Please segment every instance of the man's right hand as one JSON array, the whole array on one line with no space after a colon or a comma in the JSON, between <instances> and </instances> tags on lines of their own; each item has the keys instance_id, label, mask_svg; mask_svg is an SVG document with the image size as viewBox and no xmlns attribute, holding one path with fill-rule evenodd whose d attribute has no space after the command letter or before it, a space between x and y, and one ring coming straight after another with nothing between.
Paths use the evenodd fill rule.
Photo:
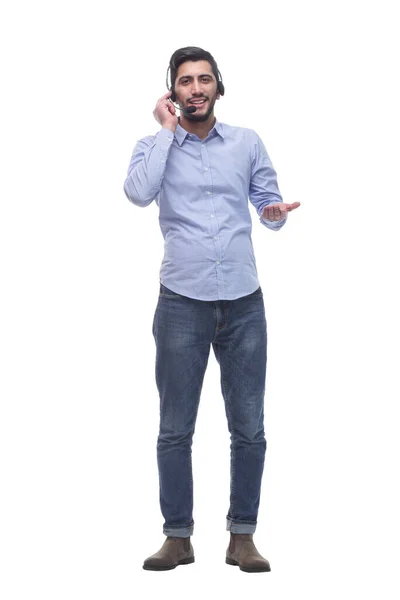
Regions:
<instances>
[{"instance_id":1,"label":"man's right hand","mask_svg":"<svg viewBox=\"0 0 400 600\"><path fill-rule=\"evenodd\" d=\"M171 95L171 90L159 99L153 112L154 117L161 125L164 128L170 129L174 133L178 124L178 118L176 114L176 110L174 106L168 99Z\"/></svg>"}]
</instances>

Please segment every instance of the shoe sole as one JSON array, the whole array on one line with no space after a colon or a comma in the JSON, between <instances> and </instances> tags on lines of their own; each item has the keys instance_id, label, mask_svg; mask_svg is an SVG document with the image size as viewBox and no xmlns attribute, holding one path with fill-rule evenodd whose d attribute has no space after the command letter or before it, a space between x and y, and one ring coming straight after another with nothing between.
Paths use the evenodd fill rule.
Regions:
<instances>
[{"instance_id":1,"label":"shoe sole","mask_svg":"<svg viewBox=\"0 0 400 600\"><path fill-rule=\"evenodd\" d=\"M241 567L238 562L234 560L227 557L226 558L226 563L233 566L239 566L240 570L244 571L245 572L269 572L272 570L269 568L262 568L258 567L252 568Z\"/></svg>"},{"instance_id":2,"label":"shoe sole","mask_svg":"<svg viewBox=\"0 0 400 600\"><path fill-rule=\"evenodd\" d=\"M169 570L175 569L177 566L182 565L190 564L195 562L195 558L194 557L190 557L190 558L183 559L176 564L171 566L159 566L143 565L143 569L148 570L160 571Z\"/></svg>"}]
</instances>

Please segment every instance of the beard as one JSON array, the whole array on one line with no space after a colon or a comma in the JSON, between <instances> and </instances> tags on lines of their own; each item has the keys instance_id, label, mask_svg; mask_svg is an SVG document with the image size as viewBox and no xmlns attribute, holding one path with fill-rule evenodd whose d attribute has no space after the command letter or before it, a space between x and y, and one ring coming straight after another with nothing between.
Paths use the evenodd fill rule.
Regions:
<instances>
[{"instance_id":1,"label":"beard","mask_svg":"<svg viewBox=\"0 0 400 600\"><path fill-rule=\"evenodd\" d=\"M187 113L185 109L183 109L184 115L187 120L194 122L202 122L207 121L207 120L210 116L212 114L217 97L216 93L215 96L209 101L209 105L208 108L203 114L195 112L193 113ZM208 100L206 97L205 98Z\"/></svg>"}]
</instances>

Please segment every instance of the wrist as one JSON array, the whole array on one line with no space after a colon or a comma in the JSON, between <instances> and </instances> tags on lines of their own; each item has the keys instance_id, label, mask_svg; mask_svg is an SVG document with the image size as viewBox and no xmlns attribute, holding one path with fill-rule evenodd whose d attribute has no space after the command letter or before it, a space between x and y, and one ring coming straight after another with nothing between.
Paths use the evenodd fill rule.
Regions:
<instances>
[{"instance_id":1,"label":"wrist","mask_svg":"<svg viewBox=\"0 0 400 600\"><path fill-rule=\"evenodd\" d=\"M177 127L169 123L166 124L161 124L162 128L168 129L175 134L176 128Z\"/></svg>"}]
</instances>

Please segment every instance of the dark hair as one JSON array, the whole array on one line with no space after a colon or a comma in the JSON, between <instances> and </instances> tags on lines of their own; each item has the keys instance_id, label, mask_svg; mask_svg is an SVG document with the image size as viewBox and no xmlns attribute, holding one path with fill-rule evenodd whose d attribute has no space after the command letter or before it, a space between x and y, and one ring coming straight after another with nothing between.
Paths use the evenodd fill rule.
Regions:
<instances>
[{"instance_id":1,"label":"dark hair","mask_svg":"<svg viewBox=\"0 0 400 600\"><path fill-rule=\"evenodd\" d=\"M198 47L184 47L175 51L170 58L169 67L171 79L171 87L168 86L168 75L167 78L167 86L173 93L171 98L174 102L176 98L175 93L175 82L179 66L187 61L197 61L204 60L209 62L217 82L217 88L220 94L224 96L224 86L222 82L222 78L215 60L210 52Z\"/></svg>"}]
</instances>

